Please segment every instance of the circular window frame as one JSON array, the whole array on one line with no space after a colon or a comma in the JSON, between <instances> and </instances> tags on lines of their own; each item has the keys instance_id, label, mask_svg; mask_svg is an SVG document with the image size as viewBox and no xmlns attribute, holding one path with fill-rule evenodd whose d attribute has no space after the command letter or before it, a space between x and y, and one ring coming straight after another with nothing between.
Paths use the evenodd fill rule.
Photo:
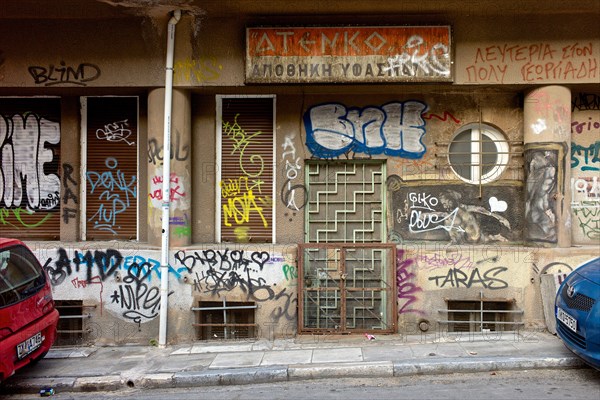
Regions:
<instances>
[{"instance_id":1,"label":"circular window frame","mask_svg":"<svg viewBox=\"0 0 600 400\"><path fill-rule=\"evenodd\" d=\"M485 184L498 180L507 168L510 159L509 154L510 148L505 134L498 128L486 123L475 122L464 125L455 132L448 146L447 160L448 164L455 175L464 182L472 184ZM450 149L458 136L469 130L471 131L471 138L477 136L479 140L472 140L471 155L471 164L471 179L460 174L456 169L451 160L452 153ZM484 135L493 142L496 148L496 160L495 165L491 170L484 174L480 174L479 171L481 165L480 156L478 149L482 142L481 135Z\"/></svg>"}]
</instances>

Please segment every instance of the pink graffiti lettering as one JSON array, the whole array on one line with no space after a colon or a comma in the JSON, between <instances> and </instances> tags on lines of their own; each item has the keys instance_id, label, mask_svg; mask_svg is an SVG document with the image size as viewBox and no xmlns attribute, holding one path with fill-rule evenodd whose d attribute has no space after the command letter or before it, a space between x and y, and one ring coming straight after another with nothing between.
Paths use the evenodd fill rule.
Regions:
<instances>
[{"instance_id":1,"label":"pink graffiti lettering","mask_svg":"<svg viewBox=\"0 0 600 400\"><path fill-rule=\"evenodd\" d=\"M186 197L186 193L179 184L179 178L175 174L171 174L170 181L170 200L171 202L179 200ZM156 189L148 195L151 199L162 200L163 198L163 194L162 189ZM160 176L156 176L152 179L153 185L161 185L164 179Z\"/></svg>"},{"instance_id":2,"label":"pink graffiti lettering","mask_svg":"<svg viewBox=\"0 0 600 400\"><path fill-rule=\"evenodd\" d=\"M91 277L91 279L87 280L82 280L77 277L71 280L72 285L73 283L74 288L85 288L89 285L95 284L99 284L100 286L100 302L99 300L100 308L100 315L102 315L103 307L102 292L103 294L103 285L102 278L99 276L93 276L95 277Z\"/></svg>"},{"instance_id":3,"label":"pink graffiti lettering","mask_svg":"<svg viewBox=\"0 0 600 400\"><path fill-rule=\"evenodd\" d=\"M435 118L443 122L449 121L447 120L450 119L458 125L461 121L455 117L450 113L448 111L444 111L442 116L432 113L424 113L422 116L423 119L428 120Z\"/></svg>"},{"instance_id":4,"label":"pink graffiti lettering","mask_svg":"<svg viewBox=\"0 0 600 400\"><path fill-rule=\"evenodd\" d=\"M404 252L400 249L397 253L397 263L396 261L397 269L396 277L397 285L399 314L412 313L423 314L422 311L409 307L418 300L414 293L422 292L422 289L410 281L416 276L411 272L409 271L409 267L413 264L413 260L403 258Z\"/></svg>"}]
</instances>

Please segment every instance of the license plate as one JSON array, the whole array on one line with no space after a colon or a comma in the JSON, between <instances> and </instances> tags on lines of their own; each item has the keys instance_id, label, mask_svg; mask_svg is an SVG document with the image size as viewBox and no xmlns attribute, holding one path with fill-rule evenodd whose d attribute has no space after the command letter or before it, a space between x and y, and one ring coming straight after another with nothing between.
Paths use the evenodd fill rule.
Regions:
<instances>
[{"instance_id":1,"label":"license plate","mask_svg":"<svg viewBox=\"0 0 600 400\"><path fill-rule=\"evenodd\" d=\"M566 312L559 308L557 310L557 318L570 329L574 332L577 332L577 320L570 315Z\"/></svg>"},{"instance_id":2,"label":"license plate","mask_svg":"<svg viewBox=\"0 0 600 400\"><path fill-rule=\"evenodd\" d=\"M23 342L17 345L17 355L19 359L23 358L34 351L40 347L44 339L41 332L31 337Z\"/></svg>"}]
</instances>

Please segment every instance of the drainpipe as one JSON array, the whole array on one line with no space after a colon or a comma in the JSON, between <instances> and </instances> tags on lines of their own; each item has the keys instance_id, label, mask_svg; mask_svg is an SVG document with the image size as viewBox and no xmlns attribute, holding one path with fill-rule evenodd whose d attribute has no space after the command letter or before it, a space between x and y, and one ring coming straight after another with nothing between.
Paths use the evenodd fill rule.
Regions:
<instances>
[{"instance_id":1,"label":"drainpipe","mask_svg":"<svg viewBox=\"0 0 600 400\"><path fill-rule=\"evenodd\" d=\"M175 28L181 17L181 10L175 10L168 23L168 34L166 66L164 122L163 155L162 210L162 227L161 260L160 268L161 274L161 286L160 291L161 299L160 304L159 347L163 348L166 346L167 330L167 322L169 279L169 244L170 184L171 134L172 91L173 87L173 67L175 36Z\"/></svg>"}]
</instances>

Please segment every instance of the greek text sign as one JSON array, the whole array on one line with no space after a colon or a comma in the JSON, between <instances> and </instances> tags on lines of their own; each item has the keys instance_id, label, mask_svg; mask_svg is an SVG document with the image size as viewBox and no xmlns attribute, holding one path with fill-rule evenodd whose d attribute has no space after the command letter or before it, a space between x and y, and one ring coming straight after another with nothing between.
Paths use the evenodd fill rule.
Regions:
<instances>
[{"instance_id":1,"label":"greek text sign","mask_svg":"<svg viewBox=\"0 0 600 400\"><path fill-rule=\"evenodd\" d=\"M475 47L465 47L460 53L461 65L456 68L456 82L463 84L511 84L534 83L598 83L600 75L599 71L600 57L600 41L596 40L584 41L571 40L573 41L551 41L531 42L527 41L483 43Z\"/></svg>"},{"instance_id":2,"label":"greek text sign","mask_svg":"<svg viewBox=\"0 0 600 400\"><path fill-rule=\"evenodd\" d=\"M315 83L402 82L432 82L453 80L451 67L452 59L450 26L389 27L312 27L308 28L292 27L247 28L246 37L246 83Z\"/></svg>"}]
</instances>

